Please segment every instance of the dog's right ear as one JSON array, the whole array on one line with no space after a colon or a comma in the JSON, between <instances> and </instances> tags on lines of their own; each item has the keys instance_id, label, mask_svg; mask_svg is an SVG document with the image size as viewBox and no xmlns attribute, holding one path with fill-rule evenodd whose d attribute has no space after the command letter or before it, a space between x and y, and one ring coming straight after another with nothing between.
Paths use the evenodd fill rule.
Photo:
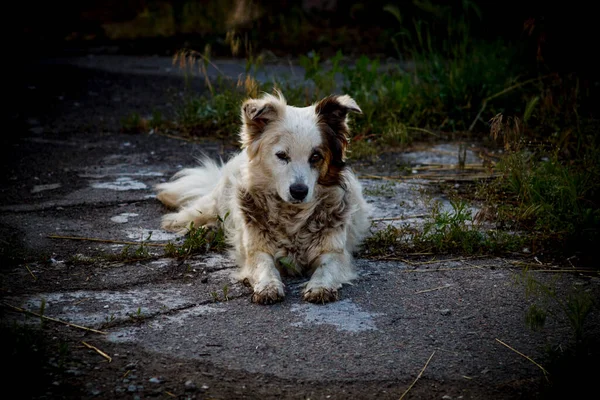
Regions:
<instances>
[{"instance_id":1,"label":"dog's right ear","mask_svg":"<svg viewBox=\"0 0 600 400\"><path fill-rule=\"evenodd\" d=\"M241 140L242 148L251 148L253 143L261 136L268 124L277 119L279 115L279 111L276 103L271 101L270 96L266 99L250 99L243 103L242 110L242 114L243 126L241 134Z\"/></svg>"}]
</instances>

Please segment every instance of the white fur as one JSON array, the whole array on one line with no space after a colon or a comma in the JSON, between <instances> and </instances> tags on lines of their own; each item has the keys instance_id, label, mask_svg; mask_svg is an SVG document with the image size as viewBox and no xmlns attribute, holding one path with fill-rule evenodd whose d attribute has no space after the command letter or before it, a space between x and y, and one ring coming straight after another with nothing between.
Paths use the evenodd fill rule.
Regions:
<instances>
[{"instance_id":1,"label":"white fur","mask_svg":"<svg viewBox=\"0 0 600 400\"><path fill-rule=\"evenodd\" d=\"M311 278L304 290L304 299L313 302L325 302L337 299L337 290L357 277L351 256L369 228L369 208L363 197L360 183L347 167L340 174L340 185L321 185L319 179L327 165L322 161L312 162L328 145L324 142L315 105L302 108L288 106L282 96L276 97L267 95L260 99L247 101L242 110L243 124L241 134L243 150L223 166L204 158L202 167L183 169L170 181L157 186L159 200L178 211L163 216L162 227L185 235L192 221L195 226L214 226L220 217L227 215L224 224L227 239L240 270L237 277L251 284L254 290L253 301L265 304L283 300L285 293L280 273L312 273ZM343 111L343 125L348 111L361 112L355 102L348 96L338 96L337 100ZM291 189L294 184L306 185L307 192L304 198L294 198ZM253 215L251 210L260 210Z\"/></svg>"}]
</instances>

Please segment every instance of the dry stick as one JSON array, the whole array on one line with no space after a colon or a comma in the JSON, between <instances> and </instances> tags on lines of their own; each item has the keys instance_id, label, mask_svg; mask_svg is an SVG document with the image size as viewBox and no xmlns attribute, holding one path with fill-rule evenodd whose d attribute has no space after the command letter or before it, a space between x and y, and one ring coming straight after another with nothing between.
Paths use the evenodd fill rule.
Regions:
<instances>
[{"instance_id":1,"label":"dry stick","mask_svg":"<svg viewBox=\"0 0 600 400\"><path fill-rule=\"evenodd\" d=\"M414 293L417 294L424 293L438 290L448 288L454 285L445 285L443 286L436 287L434 288L417 291Z\"/></svg>"},{"instance_id":2,"label":"dry stick","mask_svg":"<svg viewBox=\"0 0 600 400\"><path fill-rule=\"evenodd\" d=\"M388 221L392 221L401 220L409 218L421 218L426 217L429 215L427 214L419 214L417 215L412 215L396 217L395 217L373 218L372 221L375 222Z\"/></svg>"},{"instance_id":3,"label":"dry stick","mask_svg":"<svg viewBox=\"0 0 600 400\"><path fill-rule=\"evenodd\" d=\"M544 377L547 379L548 372L539 364L529 357L515 349L510 346L497 338L495 340L506 347L523 357L541 369L544 374Z\"/></svg>"},{"instance_id":4,"label":"dry stick","mask_svg":"<svg viewBox=\"0 0 600 400\"><path fill-rule=\"evenodd\" d=\"M481 179L489 179L501 176L500 174L470 174L466 173L464 174L455 174L451 176L445 176L443 177L438 174L419 174L395 177L381 176L365 174L358 176L359 179L363 179L386 180L399 182L419 179L435 181L471 181Z\"/></svg>"},{"instance_id":5,"label":"dry stick","mask_svg":"<svg viewBox=\"0 0 600 400\"><path fill-rule=\"evenodd\" d=\"M487 266L482 266L473 264L469 262L463 260L462 262L467 265L473 267L480 269L483 269Z\"/></svg>"},{"instance_id":6,"label":"dry stick","mask_svg":"<svg viewBox=\"0 0 600 400\"><path fill-rule=\"evenodd\" d=\"M363 179L369 179L382 180L401 181L402 179L402 177L394 177L382 176L366 174L365 174L358 176L358 178Z\"/></svg>"},{"instance_id":7,"label":"dry stick","mask_svg":"<svg viewBox=\"0 0 600 400\"><path fill-rule=\"evenodd\" d=\"M84 341L81 342L81 343L88 348L93 350L95 351L102 356L107 359L109 363L112 361L112 358L108 355L96 347L87 343Z\"/></svg>"},{"instance_id":8,"label":"dry stick","mask_svg":"<svg viewBox=\"0 0 600 400\"><path fill-rule=\"evenodd\" d=\"M412 388L415 384L420 378L431 360L433 357L435 353L435 351L434 351L429 358L424 366L421 370L416 378L413 382L408 388L402 395L399 400L402 400L405 396Z\"/></svg>"},{"instance_id":9,"label":"dry stick","mask_svg":"<svg viewBox=\"0 0 600 400\"><path fill-rule=\"evenodd\" d=\"M515 265L519 265L527 267L539 267L540 265L541 264L537 264L519 261L509 261L509 263ZM546 265L546 267L552 268L556 268L558 266L552 265ZM542 263L541 265L543 265Z\"/></svg>"},{"instance_id":10,"label":"dry stick","mask_svg":"<svg viewBox=\"0 0 600 400\"><path fill-rule=\"evenodd\" d=\"M74 324L64 321L50 317L45 316L40 314L11 305L3 302L2 304L7 307L11 308L14 310L24 313L29 314L48 320L66 325L72 327L92 332L100 334L107 334L107 332L97 330Z\"/></svg>"},{"instance_id":11,"label":"dry stick","mask_svg":"<svg viewBox=\"0 0 600 400\"><path fill-rule=\"evenodd\" d=\"M554 272L561 273L565 272L566 273L570 272L583 273L589 273L596 274L600 273L600 272L595 270L589 269L560 269L556 266L550 265L548 266L555 269L536 269L540 266L538 264L521 262L519 261L509 261L508 263L512 265L517 268L523 267L525 268L534 267L529 270L535 272L550 272L550 273Z\"/></svg>"},{"instance_id":12,"label":"dry stick","mask_svg":"<svg viewBox=\"0 0 600 400\"><path fill-rule=\"evenodd\" d=\"M481 269L480 267L474 266L472 267L459 267L447 268L427 269L417 269L407 270L401 271L406 273L411 272L436 272L449 271L464 270L477 269Z\"/></svg>"},{"instance_id":13,"label":"dry stick","mask_svg":"<svg viewBox=\"0 0 600 400\"><path fill-rule=\"evenodd\" d=\"M600 272L598 271L593 270L589 269L553 269L543 270L531 269L530 272L552 273L574 273L572 272L581 273L600 274Z\"/></svg>"},{"instance_id":14,"label":"dry stick","mask_svg":"<svg viewBox=\"0 0 600 400\"><path fill-rule=\"evenodd\" d=\"M410 265L416 266L416 264L410 261L403 258L398 257L384 256L380 256L382 257L378 257L374 258L374 260L379 261L400 261Z\"/></svg>"},{"instance_id":15,"label":"dry stick","mask_svg":"<svg viewBox=\"0 0 600 400\"><path fill-rule=\"evenodd\" d=\"M486 98L482 102L482 106L477 115L471 124L468 130L470 132L472 131L476 123L480 118L481 114L482 114L486 107L488 102L509 92L513 90L521 87L527 84L537 81L543 80L547 78L552 76L556 76L555 72L541 77L533 78L517 84L511 86L497 93Z\"/></svg>"},{"instance_id":16,"label":"dry stick","mask_svg":"<svg viewBox=\"0 0 600 400\"><path fill-rule=\"evenodd\" d=\"M429 264L433 264L445 262L456 261L463 261L471 259L481 258L482 257L487 257L485 256L471 256L469 257L462 257L446 259L440 259L425 261L420 262L416 262L416 264L422 265Z\"/></svg>"},{"instance_id":17,"label":"dry stick","mask_svg":"<svg viewBox=\"0 0 600 400\"><path fill-rule=\"evenodd\" d=\"M34 281L38 281L37 280L36 276L35 276L27 265L25 265L25 267L28 271L34 280Z\"/></svg>"},{"instance_id":18,"label":"dry stick","mask_svg":"<svg viewBox=\"0 0 600 400\"><path fill-rule=\"evenodd\" d=\"M46 237L53 239L81 240L82 241L91 241L109 243L131 245L140 245L158 247L165 247L167 244L153 243L139 242L135 242L115 240L95 238L82 237L66 236L53 235L49 235Z\"/></svg>"},{"instance_id":19,"label":"dry stick","mask_svg":"<svg viewBox=\"0 0 600 400\"><path fill-rule=\"evenodd\" d=\"M413 266L417 266L416 264L408 260L402 258L396 257L390 257L382 256L384 257L375 258L375 260L380 261L400 261Z\"/></svg>"},{"instance_id":20,"label":"dry stick","mask_svg":"<svg viewBox=\"0 0 600 400\"><path fill-rule=\"evenodd\" d=\"M433 136L440 137L440 135L425 129L416 127L406 127L406 129L411 130L417 131L429 134Z\"/></svg>"}]
</instances>

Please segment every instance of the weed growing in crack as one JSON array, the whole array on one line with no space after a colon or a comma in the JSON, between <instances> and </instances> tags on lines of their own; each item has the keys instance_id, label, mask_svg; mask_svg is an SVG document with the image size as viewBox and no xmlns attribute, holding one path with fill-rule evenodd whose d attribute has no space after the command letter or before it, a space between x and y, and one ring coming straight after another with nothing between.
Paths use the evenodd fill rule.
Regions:
<instances>
[{"instance_id":1,"label":"weed growing in crack","mask_svg":"<svg viewBox=\"0 0 600 400\"><path fill-rule=\"evenodd\" d=\"M103 256L102 258L108 261L114 261L131 262L145 260L150 259L155 257L149 250L148 241L150 241L152 236L152 232L150 232L146 238L140 242L139 246L135 246L128 244L124 246L120 253L116 254L108 254Z\"/></svg>"},{"instance_id":2,"label":"weed growing in crack","mask_svg":"<svg viewBox=\"0 0 600 400\"><path fill-rule=\"evenodd\" d=\"M521 250L527 241L527 237L496 229L484 229L476 220L467 202L459 197L449 201L451 208L443 211L439 202L433 202L430 207L430 214L425 217L425 221L422 228L414 228L405 224L399 227L390 224L385 228L374 232L371 236L367 238L364 245L365 255L376 257L410 253L421 253L430 252L437 253L473 255L478 254L501 254Z\"/></svg>"},{"instance_id":3,"label":"weed growing in crack","mask_svg":"<svg viewBox=\"0 0 600 400\"><path fill-rule=\"evenodd\" d=\"M211 251L222 251L226 245L224 225L225 221L229 215L229 212L223 217L217 216L218 222L216 227L209 228L204 226L197 227L191 222L183 242L179 245L170 242L166 245L164 253L166 257L177 257L175 258L187 257L193 254L204 253Z\"/></svg>"}]
</instances>

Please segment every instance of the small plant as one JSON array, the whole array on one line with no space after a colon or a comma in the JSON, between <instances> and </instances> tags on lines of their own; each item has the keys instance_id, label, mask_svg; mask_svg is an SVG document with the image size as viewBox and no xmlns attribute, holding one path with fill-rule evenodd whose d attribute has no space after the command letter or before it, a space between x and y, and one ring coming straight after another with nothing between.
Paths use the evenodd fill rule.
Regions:
<instances>
[{"instance_id":1,"label":"small plant","mask_svg":"<svg viewBox=\"0 0 600 400\"><path fill-rule=\"evenodd\" d=\"M220 301L220 300L219 296L217 292L214 291L210 293L212 297L213 302L216 303Z\"/></svg>"},{"instance_id":2,"label":"small plant","mask_svg":"<svg viewBox=\"0 0 600 400\"><path fill-rule=\"evenodd\" d=\"M223 292L223 298L225 301L229 301L228 292L229 294L229 289L227 285L224 285L222 290Z\"/></svg>"},{"instance_id":3,"label":"small plant","mask_svg":"<svg viewBox=\"0 0 600 400\"><path fill-rule=\"evenodd\" d=\"M376 231L375 233L366 239L363 248L368 252L369 256L383 256L393 254L402 243L402 239L406 232L390 224L384 229Z\"/></svg>"},{"instance_id":4,"label":"small plant","mask_svg":"<svg viewBox=\"0 0 600 400\"><path fill-rule=\"evenodd\" d=\"M148 131L148 121L141 117L139 113L135 112L131 113L122 119L122 131L129 133L140 133Z\"/></svg>"},{"instance_id":5,"label":"small plant","mask_svg":"<svg viewBox=\"0 0 600 400\"><path fill-rule=\"evenodd\" d=\"M544 327L548 314L556 318L561 314L566 317L570 324L574 335L575 343L581 343L584 337L584 330L586 318L590 313L595 305L595 301L591 294L580 290L575 290L564 297L558 294L557 290L553 287L537 280L529 270L524 270L521 275L516 276L516 281L524 286L526 295L529 298L535 297L536 303L532 304L526 314L525 319L527 326L534 330L540 330Z\"/></svg>"},{"instance_id":6,"label":"small plant","mask_svg":"<svg viewBox=\"0 0 600 400\"><path fill-rule=\"evenodd\" d=\"M129 314L128 315L131 320L135 321L139 321L145 318L145 316L143 315L141 307L138 307L138 308L135 313Z\"/></svg>"},{"instance_id":7,"label":"small plant","mask_svg":"<svg viewBox=\"0 0 600 400\"><path fill-rule=\"evenodd\" d=\"M110 325L116 318L114 314L110 314L110 315L105 317L105 324Z\"/></svg>"},{"instance_id":8,"label":"small plant","mask_svg":"<svg viewBox=\"0 0 600 400\"><path fill-rule=\"evenodd\" d=\"M169 242L165 248L165 255L169 257L187 257L193 254L205 253L211 250L220 251L224 249L226 245L225 236L224 224L229 214L228 212L224 217L217 216L218 225L212 228L208 228L203 226L197 227L191 222L186 235L182 244L178 245Z\"/></svg>"}]
</instances>

